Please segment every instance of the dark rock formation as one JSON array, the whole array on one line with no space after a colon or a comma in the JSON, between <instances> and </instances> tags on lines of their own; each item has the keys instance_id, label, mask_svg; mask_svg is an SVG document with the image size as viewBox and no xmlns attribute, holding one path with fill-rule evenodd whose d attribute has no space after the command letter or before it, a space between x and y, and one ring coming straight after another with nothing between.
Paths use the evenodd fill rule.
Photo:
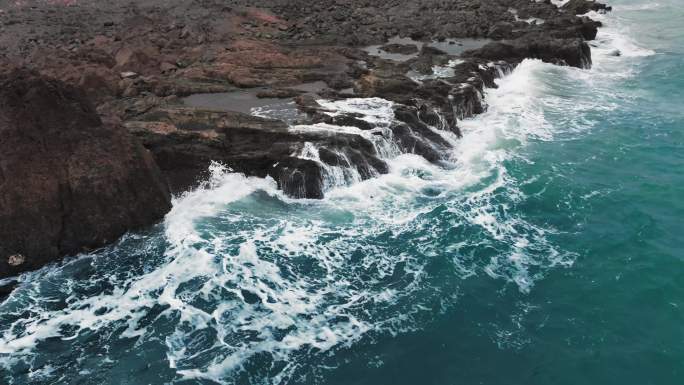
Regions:
<instances>
[{"instance_id":1,"label":"dark rock formation","mask_svg":"<svg viewBox=\"0 0 684 385\"><path fill-rule=\"evenodd\" d=\"M19 283L13 280L9 282L0 282L0 301L2 301L17 287Z\"/></svg>"},{"instance_id":2,"label":"dark rock formation","mask_svg":"<svg viewBox=\"0 0 684 385\"><path fill-rule=\"evenodd\" d=\"M26 0L0 3L0 56L63 82L77 86L95 106L91 106L74 89L25 71L3 76L0 102L0 276L37 267L57 256L104 244L129 229L154 222L169 208L165 182L177 193L192 187L206 175L208 165L214 160L248 175L273 178L288 196L303 198L321 198L327 188L352 171L353 181L388 172L378 142L401 152L416 153L435 163L443 162L450 146L440 129L460 136L459 121L485 111L484 88L496 86L495 80L527 58L583 68L591 66L591 53L586 41L594 39L601 24L580 15L590 11L607 12L611 7L589 0L571 0L560 9L548 0L386 0L149 0L138 2ZM278 121L243 114L182 107L179 97L199 93L231 92L252 87L257 97L295 101L298 109L287 121L307 123L294 128ZM394 119L380 128L358 112L324 111L317 99L337 100L355 97L378 97L394 102ZM401 62L387 59L393 55L370 55L364 46L381 45L384 52L405 54ZM455 38L487 38L470 46L480 48L462 52ZM395 36L416 39L412 44L387 44ZM94 108L103 116L113 117L102 123ZM151 156L135 140L139 140L151 151ZM305 84L324 84L312 90ZM443 42L438 50L430 42Z\"/></svg>"},{"instance_id":3,"label":"dark rock formation","mask_svg":"<svg viewBox=\"0 0 684 385\"><path fill-rule=\"evenodd\" d=\"M144 145L151 151L174 191L183 191L197 184L203 178L211 161L219 162L245 175L263 177L270 176L278 183L278 187L290 196L298 198L323 198L326 174L325 165L355 167L364 180L388 171L384 161L380 160L372 143L358 135L330 131L311 127L303 130L290 129L283 122L261 118L235 112L222 112L180 108L157 108L127 123L130 130L141 139ZM307 143L315 144L318 149L325 151L319 162L302 156Z\"/></svg>"},{"instance_id":4,"label":"dark rock formation","mask_svg":"<svg viewBox=\"0 0 684 385\"><path fill-rule=\"evenodd\" d=\"M604 12L612 10L612 7L606 5L592 0L571 0L564 4L562 8L575 14L576 15L581 15L591 11Z\"/></svg>"},{"instance_id":5,"label":"dark rock formation","mask_svg":"<svg viewBox=\"0 0 684 385\"><path fill-rule=\"evenodd\" d=\"M0 278L38 267L60 256L98 247L114 240L130 229L152 224L162 218L170 207L170 195L150 154L121 125L102 121L91 104L84 100L80 92L57 81L47 79L27 70L14 69L0 73Z\"/></svg>"},{"instance_id":6,"label":"dark rock formation","mask_svg":"<svg viewBox=\"0 0 684 385\"><path fill-rule=\"evenodd\" d=\"M391 127L395 138L403 152L420 155L430 162L438 162L444 158L450 145L439 135L430 129L427 124L421 119L420 112L414 107L400 106L395 109L395 115L397 122Z\"/></svg>"},{"instance_id":7,"label":"dark rock formation","mask_svg":"<svg viewBox=\"0 0 684 385\"><path fill-rule=\"evenodd\" d=\"M518 39L511 42L496 42L488 44L480 49L467 52L464 55L490 60L502 60L511 63L517 63L526 58L535 58L547 62L555 64L566 65L582 68L587 68L591 66L591 53L590 48L586 42L579 38L571 39L564 39L546 38L539 36Z\"/></svg>"}]
</instances>

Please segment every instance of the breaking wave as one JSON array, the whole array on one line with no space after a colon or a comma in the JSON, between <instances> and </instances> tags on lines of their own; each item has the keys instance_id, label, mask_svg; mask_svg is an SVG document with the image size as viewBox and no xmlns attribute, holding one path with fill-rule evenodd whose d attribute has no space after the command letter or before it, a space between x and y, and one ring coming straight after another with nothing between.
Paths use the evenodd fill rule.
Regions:
<instances>
[{"instance_id":1,"label":"breaking wave","mask_svg":"<svg viewBox=\"0 0 684 385\"><path fill-rule=\"evenodd\" d=\"M335 365L331 354L385 336L414 330L457 305L462 280L484 275L527 294L550 269L571 266L576 256L553 243L558 232L553 226L527 218L520 208L528 200L524 187L534 181L517 179L509 170L517 162L530 162L528 147L536 142L569 140L591 130L596 121L591 116L617 107L610 85L632 75L634 68L623 58L654 54L629 41L609 16L594 14L606 24L594 46L594 68L590 71L559 67L527 59L509 75L497 81L498 88L485 91L486 113L459 122L464 138L447 137L455 146L448 166L435 165L416 155L402 154L388 143L374 142L389 165L390 173L365 181L336 169L328 172L338 175L322 201L291 200L279 192L273 180L245 177L217 164L211 166L211 178L202 187L178 197L163 224L145 234L130 234L112 247L22 276L22 284L0 308L0 363L10 384L51 383L65 373L86 378L107 380L107 370L131 363L126 352L135 349L166 363L169 371L154 374L165 381L204 379L222 383L269 383L312 382ZM320 101L330 114L353 112L382 131L393 118L391 103L380 99L354 99L336 102ZM338 130L381 138L358 129L320 124L292 129ZM306 147L301 156L316 160L316 148ZM589 87L593 97L583 97Z\"/></svg>"}]
</instances>

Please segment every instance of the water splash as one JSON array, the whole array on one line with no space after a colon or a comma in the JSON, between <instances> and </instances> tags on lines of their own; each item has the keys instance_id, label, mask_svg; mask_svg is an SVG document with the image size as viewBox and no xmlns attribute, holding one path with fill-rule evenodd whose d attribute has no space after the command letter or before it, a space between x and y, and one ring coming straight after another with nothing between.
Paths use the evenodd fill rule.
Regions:
<instances>
[{"instance_id":1,"label":"water splash","mask_svg":"<svg viewBox=\"0 0 684 385\"><path fill-rule=\"evenodd\" d=\"M21 288L3 305L0 320L0 363L10 384L51 382L75 364L83 379L98 375L100 361L114 365L125 360L127 349L153 348L169 369L162 381L206 379L221 383L294 383L325 369L335 353L385 335L394 335L418 328L456 305L461 281L480 275L527 294L551 268L572 265L575 257L552 242L558 230L525 217L524 210L517 210L528 198L521 187L528 181L517 180L509 171L511 162L532 162L525 149L537 142L571 139L593 128L592 113L616 106L607 95L611 85L634 70L620 57L608 55L615 45L627 55L649 54L626 45L618 33L608 29L601 31L592 72L559 67L527 59L510 75L498 81L499 89L486 90L487 113L460 122L464 138L446 137L456 145L446 168L432 164L417 155L399 153L384 136L353 128L328 125L294 126L295 130L329 130L369 136L390 165L390 173L361 183L331 167L329 191L324 201L298 201L282 196L273 180L243 177L218 164L212 165L210 179L201 187L176 199L162 226L149 234L129 235L110 248L23 276ZM391 103L380 99L356 99L321 103L332 114L351 112L378 126L379 133L392 122ZM101 350L98 365L86 365L93 339ZM525 341L523 337L511 339L509 330L495 332L503 344ZM318 161L317 149L309 144L299 156ZM597 91L590 101L577 95L590 86ZM46 363L49 347L58 353ZM124 346L118 352L108 346Z\"/></svg>"}]
</instances>

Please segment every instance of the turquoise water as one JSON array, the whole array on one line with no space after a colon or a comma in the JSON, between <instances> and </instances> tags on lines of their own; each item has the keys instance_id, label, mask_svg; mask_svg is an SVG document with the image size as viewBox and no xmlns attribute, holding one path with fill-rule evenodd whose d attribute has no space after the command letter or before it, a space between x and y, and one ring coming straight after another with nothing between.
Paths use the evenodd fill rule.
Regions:
<instances>
[{"instance_id":1,"label":"turquoise water","mask_svg":"<svg viewBox=\"0 0 684 385\"><path fill-rule=\"evenodd\" d=\"M605 22L594 48L594 69L586 71L527 61L487 93L488 113L462 123L464 138L456 142L452 168L439 168L411 155L392 157L390 175L329 191L325 201L293 201L278 194L272 181L246 178L215 166L208 186L178 199L164 223L145 233L130 234L113 247L20 277L23 285L0 307L0 384L674 384L684 384L684 148L684 10L675 0L652 3L622 0L611 15L591 15ZM365 106L381 122L385 111L374 103Z\"/></svg>"}]
</instances>

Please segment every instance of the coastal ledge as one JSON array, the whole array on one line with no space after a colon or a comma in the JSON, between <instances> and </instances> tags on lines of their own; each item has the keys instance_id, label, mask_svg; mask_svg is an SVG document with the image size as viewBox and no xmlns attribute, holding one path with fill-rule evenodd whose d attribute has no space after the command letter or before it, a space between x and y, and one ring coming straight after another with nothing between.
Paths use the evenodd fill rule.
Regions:
<instances>
[{"instance_id":1,"label":"coastal ledge","mask_svg":"<svg viewBox=\"0 0 684 385\"><path fill-rule=\"evenodd\" d=\"M438 131L460 136L458 121L485 111L484 90L526 58L535 58L554 64L590 68L592 54L586 41L594 39L601 24L581 15L589 11L606 12L611 7L589 0L571 0L559 8L549 1L509 0L466 0L457 2L397 0L373 3L359 0L306 2L298 0L154 1L141 5L99 1L69 2L69 6L35 0L9 5L0 12L0 50L3 54L0 77L0 278L35 269L59 258L108 244L127 231L156 223L170 208L170 189L176 194L194 187L205 175L208 165L215 160L248 175L273 178L287 195L297 198L321 198L332 184L367 179L388 172L383 145L402 153L415 153L436 164L444 163L451 145ZM275 98L295 111L293 121L283 122L273 112L254 115L228 108L224 110L187 106L182 97L195 94L241 95L255 89L256 98ZM333 109L358 98L384 100L393 117L380 124L356 111ZM331 180L330 170L343 170L343 180ZM466 39L475 44L471 49L456 49ZM400 37L403 45L387 44L391 37ZM368 46L378 45L380 56L369 53Z\"/></svg>"}]
</instances>

